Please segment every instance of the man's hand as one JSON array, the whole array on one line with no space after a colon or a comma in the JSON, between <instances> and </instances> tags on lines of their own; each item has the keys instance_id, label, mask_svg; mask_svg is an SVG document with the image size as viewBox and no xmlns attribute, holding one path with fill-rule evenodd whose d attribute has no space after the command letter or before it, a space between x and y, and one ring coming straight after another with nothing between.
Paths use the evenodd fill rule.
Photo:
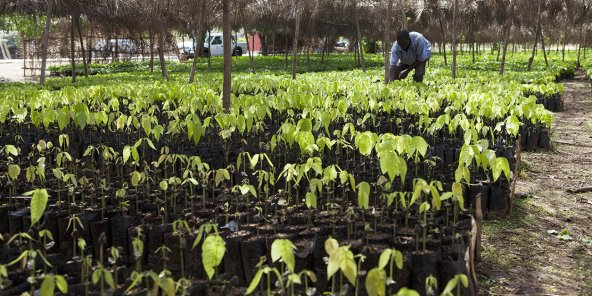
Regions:
<instances>
[{"instance_id":1,"label":"man's hand","mask_svg":"<svg viewBox=\"0 0 592 296\"><path fill-rule=\"evenodd\" d=\"M412 68L407 68L409 69L406 69L400 72L399 76L399 80L400 78L401 80L406 79L411 69Z\"/></svg>"}]
</instances>

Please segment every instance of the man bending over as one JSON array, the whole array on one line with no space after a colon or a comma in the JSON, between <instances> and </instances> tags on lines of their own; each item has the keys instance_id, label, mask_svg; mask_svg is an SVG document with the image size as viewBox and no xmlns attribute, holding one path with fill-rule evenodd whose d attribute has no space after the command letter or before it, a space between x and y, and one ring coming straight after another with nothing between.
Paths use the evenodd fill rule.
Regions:
<instances>
[{"instance_id":1,"label":"man bending over","mask_svg":"<svg viewBox=\"0 0 592 296\"><path fill-rule=\"evenodd\" d=\"M402 30L397 33L397 40L392 46L390 67L389 70L389 82L396 80L406 79L410 71L414 70L415 72L413 76L414 81L418 82L422 82L426 67L426 62L431 56L432 45L422 34L415 32L409 32L406 30Z\"/></svg>"}]
</instances>

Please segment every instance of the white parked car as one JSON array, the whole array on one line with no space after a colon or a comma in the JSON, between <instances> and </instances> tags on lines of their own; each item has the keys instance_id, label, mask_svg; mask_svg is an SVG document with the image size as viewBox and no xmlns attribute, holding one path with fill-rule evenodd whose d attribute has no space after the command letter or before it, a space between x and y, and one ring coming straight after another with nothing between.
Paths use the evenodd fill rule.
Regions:
<instances>
[{"instance_id":1,"label":"white parked car","mask_svg":"<svg viewBox=\"0 0 592 296\"><path fill-rule=\"evenodd\" d=\"M203 47L203 51L202 56L221 56L224 54L223 47L223 33L212 33L211 35L207 36L204 42ZM232 52L232 56L242 56L246 52L247 48L247 43L245 42L237 43L233 36L231 40ZM189 58L194 58L194 46L192 41L186 41L183 43L179 43L178 46L179 50Z\"/></svg>"}]
</instances>

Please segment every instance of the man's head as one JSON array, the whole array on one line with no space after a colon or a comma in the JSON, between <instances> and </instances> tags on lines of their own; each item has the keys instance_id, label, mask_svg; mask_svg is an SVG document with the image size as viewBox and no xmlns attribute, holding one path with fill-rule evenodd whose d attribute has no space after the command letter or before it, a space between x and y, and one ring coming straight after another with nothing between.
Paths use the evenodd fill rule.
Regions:
<instances>
[{"instance_id":1,"label":"man's head","mask_svg":"<svg viewBox=\"0 0 592 296\"><path fill-rule=\"evenodd\" d=\"M402 49L407 50L409 46L411 41L410 38L409 31L405 29L401 29L397 34L397 41L399 45Z\"/></svg>"}]
</instances>

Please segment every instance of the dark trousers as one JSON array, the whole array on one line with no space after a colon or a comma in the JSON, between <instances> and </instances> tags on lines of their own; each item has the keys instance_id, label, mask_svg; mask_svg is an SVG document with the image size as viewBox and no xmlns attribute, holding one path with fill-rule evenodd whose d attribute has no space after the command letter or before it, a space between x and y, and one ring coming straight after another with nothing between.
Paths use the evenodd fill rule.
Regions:
<instances>
[{"instance_id":1,"label":"dark trousers","mask_svg":"<svg viewBox=\"0 0 592 296\"><path fill-rule=\"evenodd\" d=\"M403 64L399 62L396 66L391 65L389 71L390 75L390 81L399 80L401 79L399 77L401 72L410 68L412 66L404 64ZM414 68L414 73L413 77L414 81L418 82L422 82L426 69L426 65L427 59L426 61L420 62L419 65Z\"/></svg>"}]
</instances>

